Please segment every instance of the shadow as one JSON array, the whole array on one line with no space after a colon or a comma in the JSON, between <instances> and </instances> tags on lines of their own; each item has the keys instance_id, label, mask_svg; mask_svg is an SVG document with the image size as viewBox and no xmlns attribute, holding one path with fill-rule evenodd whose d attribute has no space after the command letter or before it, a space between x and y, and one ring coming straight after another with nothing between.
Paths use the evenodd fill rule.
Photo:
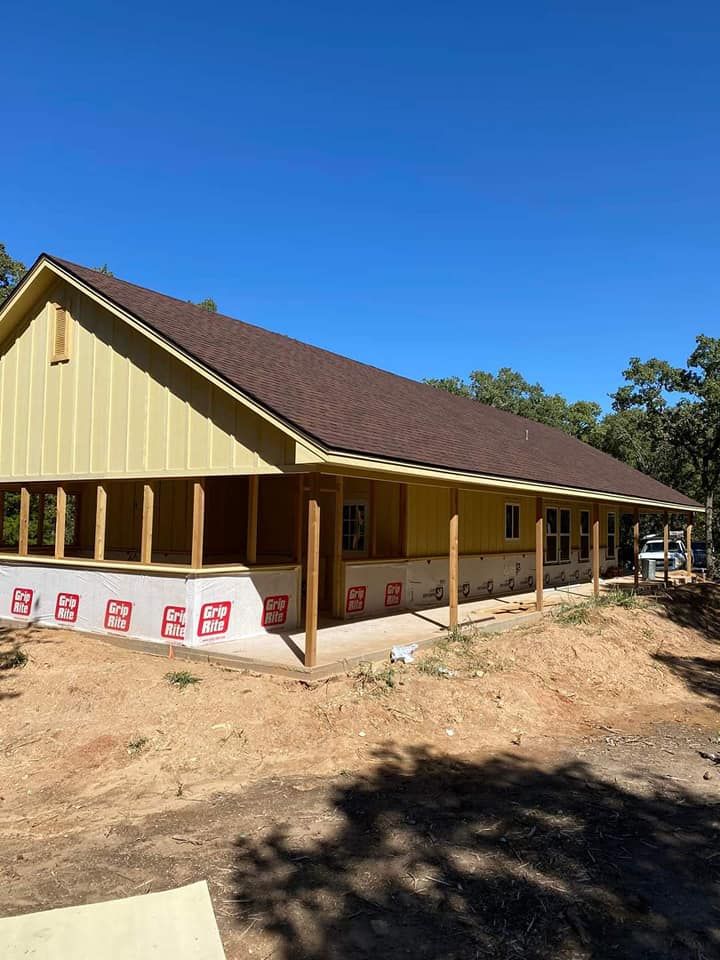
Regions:
<instances>
[{"instance_id":1,"label":"shadow","mask_svg":"<svg viewBox=\"0 0 720 960\"><path fill-rule=\"evenodd\" d=\"M707 638L714 641L720 641L720 584L707 582L675 586L667 592L658 595L656 599L667 617L673 622L681 626L696 629L704 633Z\"/></svg>"},{"instance_id":2,"label":"shadow","mask_svg":"<svg viewBox=\"0 0 720 960\"><path fill-rule=\"evenodd\" d=\"M682 679L691 691L702 696L715 697L720 698L720 659L713 659L698 657L682 657L659 653L652 656L654 660L671 670Z\"/></svg>"},{"instance_id":3,"label":"shadow","mask_svg":"<svg viewBox=\"0 0 720 960\"><path fill-rule=\"evenodd\" d=\"M480 764L436 756L420 747L406 754L385 750L373 772L341 782L332 794L329 814L292 827L293 815L266 835L237 839L234 883L238 920L246 927L249 916L275 938L274 960L352 960L356 958L522 958L526 960L585 958L707 958L720 956L720 863L716 857L719 807L666 782L639 786L637 793L596 777L585 763L575 762L546 770L507 755Z\"/></svg>"},{"instance_id":4,"label":"shadow","mask_svg":"<svg viewBox=\"0 0 720 960\"><path fill-rule=\"evenodd\" d=\"M34 645L60 642L59 639L44 635L42 628L36 628L31 624L21 627L6 625L0 626L0 682L15 679L21 674L28 660L27 648ZM0 700L13 699L22 695L18 690L8 691L0 689Z\"/></svg>"}]
</instances>

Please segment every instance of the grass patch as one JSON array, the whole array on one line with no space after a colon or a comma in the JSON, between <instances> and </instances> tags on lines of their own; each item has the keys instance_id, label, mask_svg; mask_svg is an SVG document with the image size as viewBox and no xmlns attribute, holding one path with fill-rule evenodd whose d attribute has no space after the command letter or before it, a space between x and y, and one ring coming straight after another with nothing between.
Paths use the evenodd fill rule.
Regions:
<instances>
[{"instance_id":1,"label":"grass patch","mask_svg":"<svg viewBox=\"0 0 720 960\"><path fill-rule=\"evenodd\" d=\"M430 651L416 662L417 670L425 675L437 678L448 679L456 677L465 679L483 677L486 673L504 669L503 663L495 656L486 642L480 643L481 638L484 642L488 637L472 627L462 628L458 626L450 631L434 645Z\"/></svg>"},{"instance_id":2,"label":"grass patch","mask_svg":"<svg viewBox=\"0 0 720 960\"><path fill-rule=\"evenodd\" d=\"M396 684L395 669L392 665L385 665L377 667L369 662L362 662L354 675L355 684L362 692L383 694L394 688Z\"/></svg>"},{"instance_id":3,"label":"grass patch","mask_svg":"<svg viewBox=\"0 0 720 960\"><path fill-rule=\"evenodd\" d=\"M603 593L597 598L593 597L577 602L563 602L553 614L554 619L559 623L566 626L576 626L590 623L597 611L610 607L618 607L627 609L636 608L642 605L642 599L633 591L627 591L619 589L613 589Z\"/></svg>"},{"instance_id":4,"label":"grass patch","mask_svg":"<svg viewBox=\"0 0 720 960\"><path fill-rule=\"evenodd\" d=\"M9 670L23 667L28 663L29 659L28 655L21 648L17 647L7 652L0 652L0 670Z\"/></svg>"},{"instance_id":5,"label":"grass patch","mask_svg":"<svg viewBox=\"0 0 720 960\"><path fill-rule=\"evenodd\" d=\"M130 756L137 756L149 742L148 736L138 736L130 741L127 746L127 751Z\"/></svg>"},{"instance_id":6,"label":"grass patch","mask_svg":"<svg viewBox=\"0 0 720 960\"><path fill-rule=\"evenodd\" d=\"M183 689L187 687L201 682L201 678L197 677L186 670L169 672L165 675L168 682L173 685Z\"/></svg>"}]
</instances>

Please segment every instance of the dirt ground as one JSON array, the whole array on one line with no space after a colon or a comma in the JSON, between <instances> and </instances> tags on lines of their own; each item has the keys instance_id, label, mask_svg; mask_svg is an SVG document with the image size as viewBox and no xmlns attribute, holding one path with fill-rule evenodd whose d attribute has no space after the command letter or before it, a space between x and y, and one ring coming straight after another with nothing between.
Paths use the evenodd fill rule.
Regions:
<instances>
[{"instance_id":1,"label":"dirt ground","mask_svg":"<svg viewBox=\"0 0 720 960\"><path fill-rule=\"evenodd\" d=\"M229 960L247 957L307 960L396 957L720 958L720 765L699 755L720 752L720 590L708 587L677 589L670 598L575 607L522 630L448 641L421 655L413 665L362 669L352 675L312 685L141 655L67 632L43 630L5 631L0 641L0 874L0 915L139 894L207 878ZM186 670L199 680L182 688L168 682L167 673Z\"/></svg>"}]
</instances>

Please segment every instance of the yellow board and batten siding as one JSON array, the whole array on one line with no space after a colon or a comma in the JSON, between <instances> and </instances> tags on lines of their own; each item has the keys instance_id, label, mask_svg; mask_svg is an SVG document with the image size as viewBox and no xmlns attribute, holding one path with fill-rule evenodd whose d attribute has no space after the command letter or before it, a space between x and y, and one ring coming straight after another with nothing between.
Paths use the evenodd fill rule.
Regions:
<instances>
[{"instance_id":1,"label":"yellow board and batten siding","mask_svg":"<svg viewBox=\"0 0 720 960\"><path fill-rule=\"evenodd\" d=\"M57 478L190 476L227 473L232 471L273 473L295 462L296 442L117 317L60 280L0 346L0 479L7 481ZM62 304L67 313L69 361L51 363L55 329L55 304Z\"/></svg>"}]
</instances>

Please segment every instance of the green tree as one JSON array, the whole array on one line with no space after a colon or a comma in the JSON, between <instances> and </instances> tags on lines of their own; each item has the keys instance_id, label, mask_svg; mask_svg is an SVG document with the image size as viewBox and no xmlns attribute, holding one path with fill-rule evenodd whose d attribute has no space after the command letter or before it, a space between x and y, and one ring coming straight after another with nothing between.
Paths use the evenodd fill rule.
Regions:
<instances>
[{"instance_id":1,"label":"green tree","mask_svg":"<svg viewBox=\"0 0 720 960\"><path fill-rule=\"evenodd\" d=\"M114 277L114 273L110 270L107 263L104 263L96 268L96 271L110 277Z\"/></svg>"},{"instance_id":2,"label":"green tree","mask_svg":"<svg viewBox=\"0 0 720 960\"><path fill-rule=\"evenodd\" d=\"M704 499L708 573L715 575L714 542L715 538L714 497L720 483L720 339L699 334L696 340L696 347L683 368L655 358L645 361L633 357L624 375L626 382L613 396L614 409L620 413L639 408L645 415L645 424L660 453L664 452L675 464L675 485L695 490L698 497Z\"/></svg>"},{"instance_id":3,"label":"green tree","mask_svg":"<svg viewBox=\"0 0 720 960\"><path fill-rule=\"evenodd\" d=\"M4 244L0 242L0 305L5 301L26 271L26 267L21 261L13 259L7 252Z\"/></svg>"},{"instance_id":4,"label":"green tree","mask_svg":"<svg viewBox=\"0 0 720 960\"><path fill-rule=\"evenodd\" d=\"M194 304L210 313L217 313L217 305L213 298L206 298Z\"/></svg>"}]
</instances>

